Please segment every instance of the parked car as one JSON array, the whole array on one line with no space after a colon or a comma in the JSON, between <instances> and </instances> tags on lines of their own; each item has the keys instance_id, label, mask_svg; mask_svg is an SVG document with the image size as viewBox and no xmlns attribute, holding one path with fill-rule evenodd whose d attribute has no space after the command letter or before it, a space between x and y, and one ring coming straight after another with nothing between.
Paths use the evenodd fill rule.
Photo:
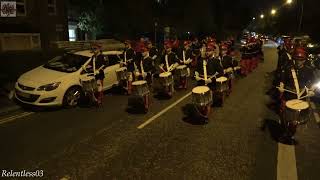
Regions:
<instances>
[{"instance_id":1,"label":"parked car","mask_svg":"<svg viewBox=\"0 0 320 180\"><path fill-rule=\"evenodd\" d=\"M81 77L86 76L90 73L93 73L93 68L89 68L93 61L93 54L89 49L72 53L67 53L62 56L56 57L47 63L27 72L20 76L15 85L15 95L16 99L23 103L39 106L67 106L71 107L77 105L82 94ZM102 65L106 65L104 70L105 74L104 85L103 89L106 90L118 84L116 73L115 71L120 68L120 64L122 52L120 51L103 51L104 62L100 63L96 63L96 69L99 69Z\"/></svg>"}]
</instances>

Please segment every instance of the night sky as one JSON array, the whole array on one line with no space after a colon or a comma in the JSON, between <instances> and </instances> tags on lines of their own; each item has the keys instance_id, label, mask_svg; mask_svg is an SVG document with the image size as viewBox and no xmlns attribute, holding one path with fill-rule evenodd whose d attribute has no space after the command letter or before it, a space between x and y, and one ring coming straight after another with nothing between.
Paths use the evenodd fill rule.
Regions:
<instances>
[{"instance_id":1,"label":"night sky","mask_svg":"<svg viewBox=\"0 0 320 180\"><path fill-rule=\"evenodd\" d=\"M294 0L294 5L282 7L278 12L277 16L270 18L270 11L273 7L278 8L285 3L285 0L158 0L145 0L110 0L103 1L104 7L104 13L101 15L105 25L104 30L109 32L123 34L130 36L134 36L140 33L150 32L151 34L154 30L154 22L157 21L159 30L168 25L174 27L177 33L181 33L189 31L196 33L209 33L213 32L222 37L226 35L239 32L248 26L252 20L252 17L257 16L256 24L263 23L258 17L263 12L267 17L264 22L269 27L263 30L273 33L280 34L288 34L297 32L300 3ZM309 34L316 39L320 39L320 37L317 32L320 32L319 23L315 20L320 18L319 14L320 0L304 0L304 14L302 32ZM88 3L92 4L93 0Z\"/></svg>"}]
</instances>

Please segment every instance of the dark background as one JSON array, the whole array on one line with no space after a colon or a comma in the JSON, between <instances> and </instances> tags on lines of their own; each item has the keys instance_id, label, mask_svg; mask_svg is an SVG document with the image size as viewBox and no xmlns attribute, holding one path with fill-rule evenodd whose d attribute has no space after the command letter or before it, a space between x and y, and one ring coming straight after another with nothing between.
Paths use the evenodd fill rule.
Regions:
<instances>
[{"instance_id":1,"label":"dark background","mask_svg":"<svg viewBox=\"0 0 320 180\"><path fill-rule=\"evenodd\" d=\"M155 27L153 23L158 22L157 31L161 32L165 26L173 27L175 32L179 35L188 31L197 34L215 33L219 38L241 31L249 25L255 30L275 34L294 34L298 33L298 25L302 1L304 5L304 13L301 34L308 34L316 40L320 40L319 32L320 28L318 21L320 17L319 9L320 5L320 0L294 0L293 4L289 6L284 6L285 0L188 0L110 0L106 1L102 0L69 0L69 9L77 9L79 12L84 11L93 11L98 17L102 27L101 31L97 36L104 36L109 33L121 36L134 37L138 35L145 34L148 36L153 36ZM269 11L273 8L278 8L277 16L271 17ZM262 13L266 14L266 18L262 20L258 17ZM257 17L257 19L253 22L251 17Z\"/></svg>"}]
</instances>

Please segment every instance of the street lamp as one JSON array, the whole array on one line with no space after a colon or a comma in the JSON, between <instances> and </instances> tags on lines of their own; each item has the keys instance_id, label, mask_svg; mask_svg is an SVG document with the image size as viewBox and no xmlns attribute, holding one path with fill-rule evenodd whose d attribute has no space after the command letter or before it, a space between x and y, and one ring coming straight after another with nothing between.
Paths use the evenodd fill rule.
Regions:
<instances>
[{"instance_id":1,"label":"street lamp","mask_svg":"<svg viewBox=\"0 0 320 180\"><path fill-rule=\"evenodd\" d=\"M260 17L262 20L264 18L264 14L261 14Z\"/></svg>"},{"instance_id":2,"label":"street lamp","mask_svg":"<svg viewBox=\"0 0 320 180\"><path fill-rule=\"evenodd\" d=\"M289 5L292 4L293 0L287 0L286 3L287 4Z\"/></svg>"},{"instance_id":3,"label":"street lamp","mask_svg":"<svg viewBox=\"0 0 320 180\"><path fill-rule=\"evenodd\" d=\"M253 17L252 19L255 20L257 18Z\"/></svg>"},{"instance_id":4,"label":"street lamp","mask_svg":"<svg viewBox=\"0 0 320 180\"><path fill-rule=\"evenodd\" d=\"M275 15L277 12L277 10L273 9L271 11L271 15Z\"/></svg>"}]
</instances>

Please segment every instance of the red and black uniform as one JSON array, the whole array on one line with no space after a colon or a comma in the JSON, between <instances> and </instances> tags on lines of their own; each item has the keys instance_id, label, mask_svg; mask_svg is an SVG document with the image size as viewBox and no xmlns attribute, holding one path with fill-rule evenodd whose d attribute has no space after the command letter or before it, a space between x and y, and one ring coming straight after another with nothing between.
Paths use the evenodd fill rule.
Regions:
<instances>
[{"instance_id":1,"label":"red and black uniform","mask_svg":"<svg viewBox=\"0 0 320 180\"><path fill-rule=\"evenodd\" d=\"M165 59L167 55L168 59L168 65L169 67L174 64L177 63L179 63L179 59L177 55L173 52L168 52L170 53L166 53L162 56L161 60L161 64L163 64L163 69L166 71L170 71L167 68L166 61Z\"/></svg>"},{"instance_id":2,"label":"red and black uniform","mask_svg":"<svg viewBox=\"0 0 320 180\"><path fill-rule=\"evenodd\" d=\"M129 47L131 48L126 49L124 53L125 57L126 55L127 65L127 69L129 72L133 72L135 69L134 70L134 65L135 51L134 52L133 48Z\"/></svg>"},{"instance_id":3,"label":"red and black uniform","mask_svg":"<svg viewBox=\"0 0 320 180\"><path fill-rule=\"evenodd\" d=\"M203 61L207 61L207 76L209 77L214 75L217 73L218 73L217 78L223 76L223 69L220 63L220 60L216 58L209 58L208 60L204 59L201 59L197 65L196 69L197 70L195 71L199 73L199 77L204 78ZM212 81L209 85L208 83L208 87L210 87L210 89L214 91L216 88L216 78L212 78ZM202 86L205 85L205 81L201 80L197 82L198 86Z\"/></svg>"},{"instance_id":4,"label":"red and black uniform","mask_svg":"<svg viewBox=\"0 0 320 180\"><path fill-rule=\"evenodd\" d=\"M252 56L252 50L249 46L248 44L249 42L248 40L246 45L245 45L240 49L241 53L241 59L240 63L241 67L241 74L244 75L248 75L250 71L250 64Z\"/></svg>"}]
</instances>

